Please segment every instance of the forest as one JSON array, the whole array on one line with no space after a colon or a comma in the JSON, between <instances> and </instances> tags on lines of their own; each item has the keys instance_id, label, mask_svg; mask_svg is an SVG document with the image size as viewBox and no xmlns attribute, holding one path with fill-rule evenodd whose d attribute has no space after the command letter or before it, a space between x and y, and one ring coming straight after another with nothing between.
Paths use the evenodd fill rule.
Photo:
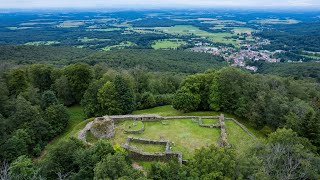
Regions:
<instances>
[{"instance_id":1,"label":"forest","mask_svg":"<svg viewBox=\"0 0 320 180\"><path fill-rule=\"evenodd\" d=\"M257 34L264 38L270 39L272 41L272 45L268 45L263 48L273 50L281 49L282 50L298 50L313 51L317 52L320 51L319 46L320 39L320 35L318 30L320 26L320 22L307 22L303 23L288 25L275 25L271 28L269 30L265 30Z\"/></svg>"},{"instance_id":2,"label":"forest","mask_svg":"<svg viewBox=\"0 0 320 180\"><path fill-rule=\"evenodd\" d=\"M6 71L1 78L1 91L0 97L1 103L1 160L5 169L1 175L9 176L13 179L54 179L58 178L79 179L178 179L192 178L209 179L234 178L251 178L264 177L268 179L281 179L289 177L296 178L317 179L320 174L319 167L320 131L319 112L320 102L319 85L313 80L297 80L269 75L251 74L238 69L229 67L218 70L209 70L204 73L196 74L187 76L165 72L154 72L138 67L121 71L105 66L77 63L58 68L44 64L27 65ZM244 119L259 131L269 135L264 141L259 142L254 146L239 154L232 148L221 148L214 146L198 150L192 160L181 167L174 162L164 163L156 162L151 164L149 172L145 176L141 171L131 168L132 161L122 147L112 146L109 142L101 140L93 146L88 146L76 139L71 139L64 141L58 146L50 150L45 157L41 157L41 152L49 142L66 129L70 119L67 108L81 103L84 110L85 116L89 118L109 114L128 114L137 109L143 109L170 104L175 108L183 112L206 110L223 111ZM31 160L40 156L40 161ZM288 154L289 159L281 154Z\"/></svg>"}]
</instances>

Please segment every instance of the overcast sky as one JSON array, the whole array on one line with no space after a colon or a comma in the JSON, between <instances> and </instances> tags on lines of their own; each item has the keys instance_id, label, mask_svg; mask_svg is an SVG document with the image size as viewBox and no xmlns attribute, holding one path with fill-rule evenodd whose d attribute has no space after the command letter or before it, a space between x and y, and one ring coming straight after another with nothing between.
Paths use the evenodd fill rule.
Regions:
<instances>
[{"instance_id":1,"label":"overcast sky","mask_svg":"<svg viewBox=\"0 0 320 180\"><path fill-rule=\"evenodd\" d=\"M320 7L320 0L0 0L0 8L23 8L21 9L30 8L97 8L108 7L112 8L121 7L145 8L150 7L185 7L221 7L225 6L236 7L269 7L273 8L280 7L284 7L292 8L290 7L303 8L311 8Z\"/></svg>"}]
</instances>

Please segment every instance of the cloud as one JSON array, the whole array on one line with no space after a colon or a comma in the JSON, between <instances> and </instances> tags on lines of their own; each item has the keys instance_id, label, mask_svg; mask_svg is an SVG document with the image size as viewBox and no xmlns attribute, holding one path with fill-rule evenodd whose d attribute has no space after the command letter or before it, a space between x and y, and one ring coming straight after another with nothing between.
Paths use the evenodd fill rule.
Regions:
<instances>
[{"instance_id":1,"label":"cloud","mask_svg":"<svg viewBox=\"0 0 320 180\"><path fill-rule=\"evenodd\" d=\"M294 6L310 6L315 5L311 2L313 1L307 0L289 0L288 3L289 5Z\"/></svg>"},{"instance_id":2,"label":"cloud","mask_svg":"<svg viewBox=\"0 0 320 180\"><path fill-rule=\"evenodd\" d=\"M242 7L277 7L304 6L302 7L311 6L320 6L319 0L262 0L264 1L258 0L201 0L138 0L76 0L0 0L0 8L22 8L61 7L72 7L76 8L80 7L82 8L89 7L87 8L98 7L124 7L122 6L131 7L168 7L173 6L204 7L212 7L223 6Z\"/></svg>"}]
</instances>

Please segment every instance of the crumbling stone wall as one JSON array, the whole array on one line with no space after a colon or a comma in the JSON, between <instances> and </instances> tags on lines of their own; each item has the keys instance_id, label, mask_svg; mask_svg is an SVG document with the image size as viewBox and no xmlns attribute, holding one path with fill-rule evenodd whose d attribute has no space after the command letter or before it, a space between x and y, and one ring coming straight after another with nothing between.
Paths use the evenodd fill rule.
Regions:
<instances>
[{"instance_id":1,"label":"crumbling stone wall","mask_svg":"<svg viewBox=\"0 0 320 180\"><path fill-rule=\"evenodd\" d=\"M91 144L87 142L86 139L86 135L89 130L90 130L93 123L93 121L88 123L87 123L85 127L86 128L84 128L81 130L80 131L78 134L78 139L88 144Z\"/></svg>"},{"instance_id":2,"label":"crumbling stone wall","mask_svg":"<svg viewBox=\"0 0 320 180\"><path fill-rule=\"evenodd\" d=\"M149 161L158 160L171 160L176 157L180 165L181 163L182 165L182 153L180 152L171 152L170 147L170 142L167 140L152 140L140 138L128 137L125 144L121 144L121 145L124 149L128 150L131 157L135 159L141 159ZM131 141L148 144L161 144L166 145L166 148L165 152L157 152L151 153L142 151L134 147L130 146L130 143Z\"/></svg>"},{"instance_id":3,"label":"crumbling stone wall","mask_svg":"<svg viewBox=\"0 0 320 180\"><path fill-rule=\"evenodd\" d=\"M125 130L124 129L125 133L136 134L140 134L144 132L145 128L144 124L142 122L142 128L138 130Z\"/></svg>"},{"instance_id":4,"label":"crumbling stone wall","mask_svg":"<svg viewBox=\"0 0 320 180\"><path fill-rule=\"evenodd\" d=\"M230 144L228 142L227 138L227 134L225 126L224 118L224 114L221 114L219 119L221 131L220 140L220 146L224 147L226 146L230 146Z\"/></svg>"},{"instance_id":5,"label":"crumbling stone wall","mask_svg":"<svg viewBox=\"0 0 320 180\"><path fill-rule=\"evenodd\" d=\"M250 137L255 138L256 138L255 135L254 135L242 124L235 119L233 118L225 118L225 120L231 120L235 122L239 127L240 125L240 128L246 132Z\"/></svg>"},{"instance_id":6,"label":"crumbling stone wall","mask_svg":"<svg viewBox=\"0 0 320 180\"><path fill-rule=\"evenodd\" d=\"M203 124L202 118L200 117L199 116L198 124L200 127L213 128L220 128L221 127L220 123L216 124Z\"/></svg>"},{"instance_id":7,"label":"crumbling stone wall","mask_svg":"<svg viewBox=\"0 0 320 180\"><path fill-rule=\"evenodd\" d=\"M109 116L110 119L112 119L117 122L118 121L125 120L129 120L146 121L157 121L165 119L161 116L153 114L147 114L145 115L121 115Z\"/></svg>"},{"instance_id":8,"label":"crumbling stone wall","mask_svg":"<svg viewBox=\"0 0 320 180\"><path fill-rule=\"evenodd\" d=\"M163 117L158 115L151 114L147 115L129 115L107 116L96 118L93 122L89 122L84 129L81 130L78 135L78 138L86 143L86 133L90 130L94 136L99 138L102 137L109 138L114 136L114 122L125 120L150 121L174 120L175 119L185 119L192 118L192 122L198 123L200 127L213 128L220 128L221 130L219 145L223 147L230 146L227 137L227 132L225 124L225 120L232 120L238 125L249 135L254 138L255 136L248 131L241 123L232 118L225 118L223 114L219 116L169 116ZM135 141L139 141L142 143L148 143L152 144L161 143L166 144L166 151L159 153L152 153L142 152L129 145L129 143L132 139L132 138L128 138L126 143L122 145L125 149L127 149L131 151L137 155L138 154L141 156L147 157L151 159L154 158L158 158L177 157L182 164L182 153L171 152L170 145L169 141L161 140L150 140L138 138L133 139ZM210 125L203 124L201 118L206 119L212 119L219 118L219 123ZM132 130L134 131L127 130L128 133L142 133L144 130L144 126L139 130ZM198 120L195 119L198 118Z\"/></svg>"},{"instance_id":9,"label":"crumbling stone wall","mask_svg":"<svg viewBox=\"0 0 320 180\"><path fill-rule=\"evenodd\" d=\"M110 117L104 116L106 117L99 117L94 120L92 125L90 129L91 132L95 137L100 138L110 138L114 136L115 132L114 127L114 123L113 119L108 118Z\"/></svg>"}]
</instances>

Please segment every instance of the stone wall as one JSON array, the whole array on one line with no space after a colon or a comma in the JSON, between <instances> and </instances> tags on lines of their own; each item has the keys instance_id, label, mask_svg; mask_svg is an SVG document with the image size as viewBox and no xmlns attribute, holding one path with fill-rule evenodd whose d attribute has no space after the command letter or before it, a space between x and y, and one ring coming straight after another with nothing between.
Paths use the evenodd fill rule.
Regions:
<instances>
[{"instance_id":1,"label":"stone wall","mask_svg":"<svg viewBox=\"0 0 320 180\"><path fill-rule=\"evenodd\" d=\"M100 138L110 138L114 136L115 132L114 127L114 123L113 119L108 118L110 117L104 116L106 117L99 117L94 120L92 125L90 129L91 132L95 137Z\"/></svg>"},{"instance_id":2,"label":"stone wall","mask_svg":"<svg viewBox=\"0 0 320 180\"><path fill-rule=\"evenodd\" d=\"M221 127L220 123L216 124L203 124L202 119L200 116L198 121L197 121L199 126L201 127L212 128L220 128ZM193 120L192 118L192 122L196 122Z\"/></svg>"},{"instance_id":3,"label":"stone wall","mask_svg":"<svg viewBox=\"0 0 320 180\"><path fill-rule=\"evenodd\" d=\"M225 120L231 120L235 122L239 127L240 125L240 128L246 132L250 137L255 138L256 138L245 126L233 118L225 118Z\"/></svg>"},{"instance_id":4,"label":"stone wall","mask_svg":"<svg viewBox=\"0 0 320 180\"><path fill-rule=\"evenodd\" d=\"M87 142L86 139L86 135L89 130L90 130L93 123L93 121L88 123L87 123L85 127L84 129L83 127L83 129L79 131L78 135L78 139L88 144L91 144Z\"/></svg>"},{"instance_id":5,"label":"stone wall","mask_svg":"<svg viewBox=\"0 0 320 180\"><path fill-rule=\"evenodd\" d=\"M227 134L224 119L225 121L224 114L221 114L219 119L221 131L220 140L220 146L224 147L229 146L231 145L228 142L227 138Z\"/></svg>"},{"instance_id":6,"label":"stone wall","mask_svg":"<svg viewBox=\"0 0 320 180\"><path fill-rule=\"evenodd\" d=\"M210 119L217 119L221 116L166 116L162 118L167 119L188 119L192 118L190 119L195 118Z\"/></svg>"},{"instance_id":7,"label":"stone wall","mask_svg":"<svg viewBox=\"0 0 320 180\"><path fill-rule=\"evenodd\" d=\"M167 140L152 140L140 138L128 137L125 144L121 144L121 145L124 149L128 150L131 157L135 159L141 159L149 161L158 160L171 160L175 158L178 160L179 164L182 164L182 153L180 152L171 152L170 147L170 142ZM140 150L134 147L130 146L130 142L134 142L132 141L147 144L161 144L166 145L166 150L163 152L153 152L155 153L145 152Z\"/></svg>"},{"instance_id":8,"label":"stone wall","mask_svg":"<svg viewBox=\"0 0 320 180\"><path fill-rule=\"evenodd\" d=\"M114 121L129 120L146 121L158 121L164 119L163 117L158 115L152 114L147 114L145 115L122 115L110 116L108 117L114 120Z\"/></svg>"},{"instance_id":9,"label":"stone wall","mask_svg":"<svg viewBox=\"0 0 320 180\"><path fill-rule=\"evenodd\" d=\"M223 147L230 146L227 137L227 132L225 124L225 120L231 120L235 122L239 126L249 135L254 138L256 137L248 131L243 125L236 120L232 118L225 118L223 114L219 116L170 116L164 117L157 115L150 114L148 115L128 115L110 116L106 116L97 118L92 122L90 122L79 132L78 137L81 140L87 143L86 140L86 133L90 130L95 137L100 138L100 137L109 138L114 136L114 122L125 120L150 121L175 120L173 119L186 119L191 118L193 122L198 123L199 126L209 128L221 128L220 140L219 145ZM137 157L140 156L145 157L145 159L164 159L168 158L177 157L180 163L182 163L182 152L171 152L170 147L170 142L167 140L151 140L139 138L128 137L126 143L121 145L128 150ZM142 143L157 144L163 144L167 146L165 152L152 153L142 152L135 148L130 145L130 141L134 141ZM219 117L219 124L203 124L201 119L215 119ZM139 130L126 130L127 133L143 133L145 126Z\"/></svg>"},{"instance_id":10,"label":"stone wall","mask_svg":"<svg viewBox=\"0 0 320 180\"><path fill-rule=\"evenodd\" d=\"M137 130L125 130L124 129L125 133L136 134L140 134L144 132L145 128L144 124L142 122L142 126L143 125L141 129Z\"/></svg>"}]
</instances>

